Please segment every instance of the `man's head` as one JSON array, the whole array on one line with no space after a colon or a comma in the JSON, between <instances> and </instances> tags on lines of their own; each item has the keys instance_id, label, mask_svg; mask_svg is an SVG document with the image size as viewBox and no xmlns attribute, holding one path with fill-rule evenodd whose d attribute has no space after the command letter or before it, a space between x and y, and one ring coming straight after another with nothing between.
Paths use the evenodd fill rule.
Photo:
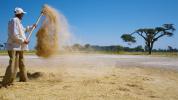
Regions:
<instances>
[{"instance_id":1,"label":"man's head","mask_svg":"<svg viewBox=\"0 0 178 100\"><path fill-rule=\"evenodd\" d=\"M20 8L16 7L14 11L16 17L18 17L21 21L23 17L23 15L27 12L24 12L22 8Z\"/></svg>"}]
</instances>

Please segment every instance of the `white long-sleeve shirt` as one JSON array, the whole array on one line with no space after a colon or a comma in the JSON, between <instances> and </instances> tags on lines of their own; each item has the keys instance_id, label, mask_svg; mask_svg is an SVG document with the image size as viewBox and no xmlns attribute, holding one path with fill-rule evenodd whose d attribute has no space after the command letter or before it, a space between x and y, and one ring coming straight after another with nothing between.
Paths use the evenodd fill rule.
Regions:
<instances>
[{"instance_id":1,"label":"white long-sleeve shirt","mask_svg":"<svg viewBox=\"0 0 178 100\"><path fill-rule=\"evenodd\" d=\"M26 34L26 32L30 32L31 31L33 27L31 26L27 26L27 28L24 28L22 24L21 25L21 20L19 18L15 17L11 19L8 24L8 38L6 48L8 50L15 50L17 51L28 50L28 45L26 44L24 44L24 40L26 40L25 32Z\"/></svg>"}]
</instances>

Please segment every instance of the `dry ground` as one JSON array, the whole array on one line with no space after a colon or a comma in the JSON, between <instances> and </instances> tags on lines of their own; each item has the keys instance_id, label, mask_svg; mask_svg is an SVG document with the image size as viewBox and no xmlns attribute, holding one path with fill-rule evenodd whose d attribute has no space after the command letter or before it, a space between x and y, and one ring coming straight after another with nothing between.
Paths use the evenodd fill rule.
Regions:
<instances>
[{"instance_id":1,"label":"dry ground","mask_svg":"<svg viewBox=\"0 0 178 100\"><path fill-rule=\"evenodd\" d=\"M177 70L178 66L177 63L177 59L173 58L159 57L137 56L132 56L124 55L120 56L112 55L63 55L50 59L41 59L34 56L30 56L26 57L26 62L27 68L30 73L37 72L42 72L41 76L38 78L33 78L28 82L24 83L22 82L18 82L18 77L13 86L6 88L0 88L0 100L178 100L178 74ZM0 76L4 75L5 69L8 62L8 57L4 56L0 56Z\"/></svg>"}]
</instances>

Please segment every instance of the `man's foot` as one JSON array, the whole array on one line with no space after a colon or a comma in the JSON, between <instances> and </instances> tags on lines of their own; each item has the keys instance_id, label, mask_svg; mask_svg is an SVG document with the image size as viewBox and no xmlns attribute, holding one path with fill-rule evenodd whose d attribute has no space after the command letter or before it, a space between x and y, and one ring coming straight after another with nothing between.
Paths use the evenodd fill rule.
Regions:
<instances>
[{"instance_id":1,"label":"man's foot","mask_svg":"<svg viewBox=\"0 0 178 100\"><path fill-rule=\"evenodd\" d=\"M21 80L20 78L19 82L27 82L29 80L27 79Z\"/></svg>"},{"instance_id":2,"label":"man's foot","mask_svg":"<svg viewBox=\"0 0 178 100\"><path fill-rule=\"evenodd\" d=\"M12 83L5 83L7 84L2 84L1 83L0 88L5 87L6 88L12 85L15 85Z\"/></svg>"}]
</instances>

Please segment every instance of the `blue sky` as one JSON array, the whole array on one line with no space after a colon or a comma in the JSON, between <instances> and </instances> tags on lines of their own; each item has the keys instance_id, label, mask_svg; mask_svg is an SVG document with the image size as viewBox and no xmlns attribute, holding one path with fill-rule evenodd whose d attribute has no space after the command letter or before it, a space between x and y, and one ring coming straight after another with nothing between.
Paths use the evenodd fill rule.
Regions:
<instances>
[{"instance_id":1,"label":"blue sky","mask_svg":"<svg viewBox=\"0 0 178 100\"><path fill-rule=\"evenodd\" d=\"M13 13L15 7L22 7L27 13L23 19L23 26L34 24L36 20L40 13L41 8L43 4L48 4L52 6L64 14L70 24L70 28L77 40L74 42L85 44L87 43L95 45L118 45L129 46L122 41L120 37L123 33L127 33L132 32L139 28L149 27L147 28L153 27L160 26L165 23L171 23L175 24L177 30L178 28L178 0L0 0L0 30L0 43L6 42L7 38L7 26L8 20L14 16ZM176 30L174 37L164 37L160 39L156 44L155 42L154 48L167 48L167 46L171 46L178 49L178 35ZM30 48L34 47L36 42L35 31L32 36L30 44ZM131 46L144 45L143 39L138 37L137 42Z\"/></svg>"}]
</instances>

